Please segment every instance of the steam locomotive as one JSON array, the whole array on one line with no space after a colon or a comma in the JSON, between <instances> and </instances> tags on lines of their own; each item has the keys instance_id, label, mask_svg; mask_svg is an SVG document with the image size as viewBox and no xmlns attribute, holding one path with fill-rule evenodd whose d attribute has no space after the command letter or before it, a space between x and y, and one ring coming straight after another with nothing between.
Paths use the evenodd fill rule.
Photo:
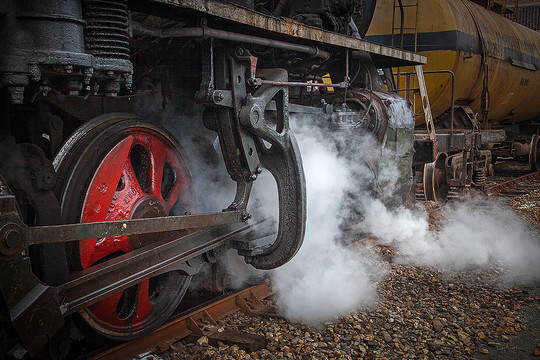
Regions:
<instances>
[{"instance_id":1,"label":"steam locomotive","mask_svg":"<svg viewBox=\"0 0 540 360\"><path fill-rule=\"evenodd\" d=\"M408 107L405 99L389 91L383 76L392 67L425 64L425 56L361 40L372 18L375 0L352 1L240 0L231 3L218 0L64 0L25 1L5 0L0 5L0 88L2 105L0 135L0 352L15 357L34 356L65 357L71 340L91 332L115 341L124 341L144 335L161 325L180 303L195 276L210 265L218 264L224 252L234 248L245 262L258 269L274 269L292 258L302 244L306 219L305 182L299 150L289 125L291 113L306 116L330 132L342 132L353 144L358 134L371 134L379 144L397 153L403 199L411 194L412 164L432 161L413 159L412 145L414 120L412 114L398 119L391 109L398 105ZM263 172L269 173L277 185L278 218L274 223L253 205L251 193ZM205 280L219 278L210 271ZM429 149L433 142L423 141L421 145ZM221 194L231 195L231 200L221 200Z\"/></svg>"}]
</instances>

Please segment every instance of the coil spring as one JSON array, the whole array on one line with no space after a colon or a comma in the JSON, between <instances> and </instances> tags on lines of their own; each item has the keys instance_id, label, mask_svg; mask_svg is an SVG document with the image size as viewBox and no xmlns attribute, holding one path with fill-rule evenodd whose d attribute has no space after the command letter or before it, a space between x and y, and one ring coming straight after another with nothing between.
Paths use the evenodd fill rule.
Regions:
<instances>
[{"instance_id":1,"label":"coil spring","mask_svg":"<svg viewBox=\"0 0 540 360\"><path fill-rule=\"evenodd\" d=\"M486 180L486 175L484 170L474 170L473 172L472 179L473 183L477 185L484 185Z\"/></svg>"},{"instance_id":2,"label":"coil spring","mask_svg":"<svg viewBox=\"0 0 540 360\"><path fill-rule=\"evenodd\" d=\"M129 59L128 26L128 19L127 0L84 0L84 19L87 23L85 30L85 46L87 52L97 57L119 59Z\"/></svg>"}]
</instances>

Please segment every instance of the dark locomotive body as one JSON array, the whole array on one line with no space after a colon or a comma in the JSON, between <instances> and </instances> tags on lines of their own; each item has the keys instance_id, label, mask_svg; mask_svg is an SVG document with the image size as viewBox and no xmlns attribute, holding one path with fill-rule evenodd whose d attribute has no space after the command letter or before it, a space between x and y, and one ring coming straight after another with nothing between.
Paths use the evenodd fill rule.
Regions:
<instances>
[{"instance_id":1,"label":"dark locomotive body","mask_svg":"<svg viewBox=\"0 0 540 360\"><path fill-rule=\"evenodd\" d=\"M0 140L0 310L2 351L20 358L27 355L65 356L70 340L83 337L87 328L109 339L124 341L152 331L170 315L187 291L191 278L206 268L215 269L221 255L232 248L255 269L272 269L288 261L302 245L306 216L305 184L300 153L288 124L292 113L309 117L314 124L343 137L352 150L360 135L371 134L379 144L396 152L400 171L398 202L411 194L413 115L396 120L391 109L406 102L388 91L377 69L423 63L424 57L355 39L366 32L375 1L326 1L314 2L288 1L234 4L218 1L49 0L45 1L5 1L0 4L0 85L2 113ZM274 222L263 217L264 212L248 206L251 190L262 172L268 172L277 184L278 214ZM210 272L205 283L219 277ZM328 74L332 84L324 84L323 77ZM215 280L210 288L224 286Z\"/></svg>"}]
</instances>

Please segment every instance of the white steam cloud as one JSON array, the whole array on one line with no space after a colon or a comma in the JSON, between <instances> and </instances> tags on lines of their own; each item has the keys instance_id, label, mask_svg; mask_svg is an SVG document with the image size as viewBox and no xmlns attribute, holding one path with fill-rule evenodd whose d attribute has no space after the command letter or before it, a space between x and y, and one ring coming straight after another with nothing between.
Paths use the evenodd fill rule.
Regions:
<instances>
[{"instance_id":1,"label":"white steam cloud","mask_svg":"<svg viewBox=\"0 0 540 360\"><path fill-rule=\"evenodd\" d=\"M274 287L277 292L278 308L287 319L313 325L338 318L363 306L373 304L377 298L376 283L384 280L385 272L365 265L376 256L367 249L346 247L342 241L370 235L376 236L379 244L392 245L402 256L396 260L413 265L435 266L441 272L459 270L473 265L487 271L494 262L506 269L504 280L514 283L523 283L540 279L540 239L531 235L527 226L510 208L493 198L467 198L444 207L440 212L444 222L439 229L430 229L427 210L419 205L411 209L403 206L387 205L397 187L398 172L393 153L384 149L374 156L373 140L364 138L355 143L355 155L351 158L351 151L339 151L343 139L329 139L327 132L308 125L293 127L301 151L306 179L308 206L308 220L304 244L295 258L274 272ZM374 172L378 175L375 185L368 183ZM373 166L373 158L379 157L379 166Z\"/></svg>"},{"instance_id":2,"label":"white steam cloud","mask_svg":"<svg viewBox=\"0 0 540 360\"><path fill-rule=\"evenodd\" d=\"M471 265L488 266L492 260L498 262L507 269L503 280L520 283L540 279L540 240L532 235L524 222L510 209L497 199L481 197L471 197L459 202L447 205L440 211L444 222L438 231L430 230L425 210L415 209L411 210L400 207L394 210L389 210L380 202L375 199L367 199L364 204L365 218L359 227L378 237L380 242L395 246L408 260L400 259L426 265L436 265L449 270L459 270Z\"/></svg>"},{"instance_id":3,"label":"white steam cloud","mask_svg":"<svg viewBox=\"0 0 540 360\"><path fill-rule=\"evenodd\" d=\"M299 252L291 261L274 272L274 286L278 295L278 308L289 319L314 324L333 319L352 311L362 304L371 303L375 298L374 285L370 280L360 251L347 248L338 244L341 233L340 227L342 212L342 207L348 192L352 191L350 178L353 174L346 161L336 156L338 152L331 141L325 140L322 132L304 126L294 130L302 155L306 181L308 204L308 219L305 240Z\"/></svg>"}]
</instances>

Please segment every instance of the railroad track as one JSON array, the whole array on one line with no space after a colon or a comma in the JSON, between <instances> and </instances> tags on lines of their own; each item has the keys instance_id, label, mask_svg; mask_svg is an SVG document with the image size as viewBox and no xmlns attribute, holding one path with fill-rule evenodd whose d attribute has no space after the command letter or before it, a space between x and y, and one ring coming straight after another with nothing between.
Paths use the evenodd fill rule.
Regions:
<instances>
[{"instance_id":1,"label":"railroad track","mask_svg":"<svg viewBox=\"0 0 540 360\"><path fill-rule=\"evenodd\" d=\"M266 340L264 336L254 334L231 331L220 327L217 322L227 316L239 311L249 316L280 317L273 306L265 306L262 301L273 294L269 281L261 283L227 295L219 296L175 316L167 323L153 332L141 338L96 351L81 358L78 360L111 360L137 358L142 358L153 353L161 353L167 351L175 342L184 339L190 342L202 341L217 347L219 342L229 345L236 345L240 348L251 351L258 351L266 345ZM374 248L386 261L391 261L392 253L388 246L378 245L375 237L367 237L351 243L346 247L363 246Z\"/></svg>"},{"instance_id":2,"label":"railroad track","mask_svg":"<svg viewBox=\"0 0 540 360\"><path fill-rule=\"evenodd\" d=\"M217 321L237 311L241 311L250 316L278 317L273 307L266 306L260 301L273 294L268 282L263 283L226 295L218 297L174 317L167 323L153 332L141 338L106 349L102 349L81 359L88 360L107 360L128 359L155 352L164 352L174 343L182 339L186 339L191 342L203 341L215 346L219 342L226 344L235 344L241 348L251 351L259 350L267 344L264 336L253 334L230 331L217 325Z\"/></svg>"},{"instance_id":3,"label":"railroad track","mask_svg":"<svg viewBox=\"0 0 540 360\"><path fill-rule=\"evenodd\" d=\"M483 190L483 193L490 196L498 196L513 197L522 195L532 190L540 188L540 172L534 172L508 180L493 186L487 188Z\"/></svg>"}]
</instances>

